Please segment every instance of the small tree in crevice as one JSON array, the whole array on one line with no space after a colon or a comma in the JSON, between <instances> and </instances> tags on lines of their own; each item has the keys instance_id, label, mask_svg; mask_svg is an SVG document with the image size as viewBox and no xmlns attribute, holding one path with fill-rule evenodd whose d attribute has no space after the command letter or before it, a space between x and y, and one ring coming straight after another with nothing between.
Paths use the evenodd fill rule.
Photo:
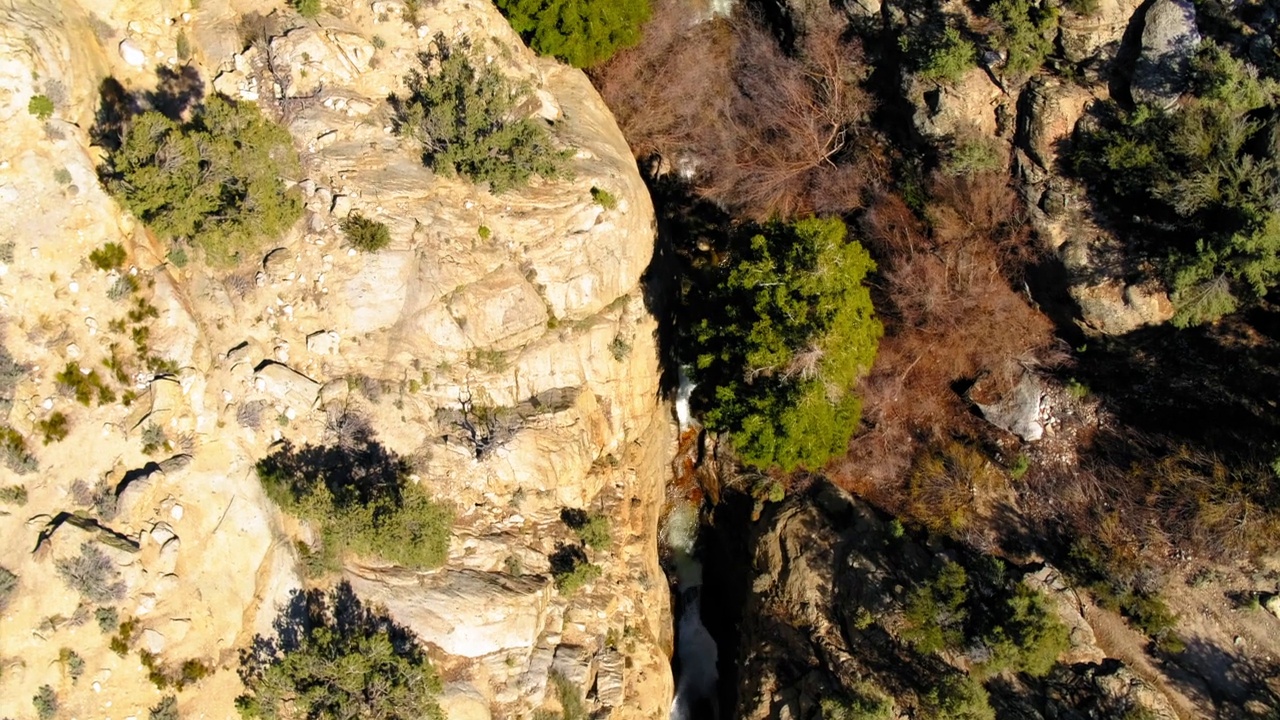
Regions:
<instances>
[{"instance_id":1,"label":"small tree in crevice","mask_svg":"<svg viewBox=\"0 0 1280 720\"><path fill-rule=\"evenodd\" d=\"M361 718L367 720L443 720L444 716L435 699L442 690L441 680L416 636L383 613L363 604L345 581L326 593L320 590L296 591L275 624L275 637L256 636L251 647L241 652L239 673L247 692L236 699L238 709L244 718Z\"/></svg>"},{"instance_id":2,"label":"small tree in crevice","mask_svg":"<svg viewBox=\"0 0 1280 720\"><path fill-rule=\"evenodd\" d=\"M268 496L284 510L318 524L322 539L320 566L329 569L336 567L345 551L381 558L408 567L436 567L443 563L448 550L453 514L449 506L434 501L408 481L409 464L368 435L358 433L344 445L308 446L298 449L286 440L279 449L256 464L259 477Z\"/></svg>"},{"instance_id":3,"label":"small tree in crevice","mask_svg":"<svg viewBox=\"0 0 1280 720\"><path fill-rule=\"evenodd\" d=\"M386 224L365 217L359 213L353 213L341 222L340 227L349 245L361 252L376 252L385 248L390 242L390 233Z\"/></svg>"},{"instance_id":4,"label":"small tree in crevice","mask_svg":"<svg viewBox=\"0 0 1280 720\"><path fill-rule=\"evenodd\" d=\"M394 95L389 99L398 116L398 130L423 144L423 162L442 175L460 174L476 183L488 182L492 192L498 193L527 184L533 175L554 179L566 174L567 151L556 150L545 122L519 114L527 96L525 88L506 78L494 65L486 63L467 38L453 43L438 32L429 51L418 54L421 70L413 69L405 79L409 94L402 98Z\"/></svg>"}]
</instances>

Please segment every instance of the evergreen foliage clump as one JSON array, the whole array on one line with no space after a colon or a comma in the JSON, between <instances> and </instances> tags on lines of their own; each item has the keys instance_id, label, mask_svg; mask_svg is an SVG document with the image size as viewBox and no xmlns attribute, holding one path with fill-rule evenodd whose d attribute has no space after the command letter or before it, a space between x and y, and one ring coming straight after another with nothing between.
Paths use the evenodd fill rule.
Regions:
<instances>
[{"instance_id":1,"label":"evergreen foliage clump","mask_svg":"<svg viewBox=\"0 0 1280 720\"><path fill-rule=\"evenodd\" d=\"M1004 68L1007 73L1017 76L1024 76L1036 71L1043 64L1046 57L1053 51L1059 13L1057 9L1033 0L997 0L990 7L990 17L998 23L999 28L996 33L995 41L1006 50L1007 56Z\"/></svg>"},{"instance_id":2,"label":"evergreen foliage clump","mask_svg":"<svg viewBox=\"0 0 1280 720\"><path fill-rule=\"evenodd\" d=\"M369 219L358 213L353 213L341 222L341 229L350 246L361 252L376 252L385 248L390 242L389 229L386 224Z\"/></svg>"},{"instance_id":3,"label":"evergreen foliage clump","mask_svg":"<svg viewBox=\"0 0 1280 720\"><path fill-rule=\"evenodd\" d=\"M1044 596L1020 581L1006 578L1003 563L986 557L969 573L959 563L947 562L935 577L915 590L907 601L901 636L923 654L967 649L971 656L975 675L987 676L1010 670L1038 677L1046 676L1070 644L1067 629L1047 605Z\"/></svg>"},{"instance_id":4,"label":"evergreen foliage clump","mask_svg":"<svg viewBox=\"0 0 1280 720\"><path fill-rule=\"evenodd\" d=\"M1087 182L1100 208L1123 208L1113 219L1138 252L1164 267L1176 311L1173 324L1182 327L1208 322L1234 311L1240 303L1266 295L1280 276L1280 170L1272 146L1280 126L1273 111L1280 96L1280 83L1258 77L1257 70L1213 43L1205 43L1192 63L1195 99L1182 108L1167 111L1145 105L1129 111L1112 104L1104 106L1093 123L1080 132L1068 157L1068 167Z\"/></svg>"},{"instance_id":5,"label":"evergreen foliage clump","mask_svg":"<svg viewBox=\"0 0 1280 720\"><path fill-rule=\"evenodd\" d=\"M944 82L955 82L967 71L976 66L977 50L973 43L964 37L958 28L938 22L929 24L915 32L902 34L899 39L900 47L906 57L907 66L923 79Z\"/></svg>"},{"instance_id":6,"label":"evergreen foliage clump","mask_svg":"<svg viewBox=\"0 0 1280 720\"><path fill-rule=\"evenodd\" d=\"M45 95L35 95L29 100L27 112L41 120L47 120L54 114L55 107L51 99Z\"/></svg>"},{"instance_id":7,"label":"evergreen foliage clump","mask_svg":"<svg viewBox=\"0 0 1280 720\"><path fill-rule=\"evenodd\" d=\"M688 304L703 315L692 326L690 339L696 403L708 428L729 434L743 462L758 467L817 468L844 451L860 420L861 402L853 390L857 379L872 365L882 330L863 279L876 267L861 244L846 238L846 226L838 219L806 219L793 224L775 223L756 228L756 234L736 240L733 262L711 271L701 295Z\"/></svg>"},{"instance_id":8,"label":"evergreen foliage clump","mask_svg":"<svg viewBox=\"0 0 1280 720\"><path fill-rule=\"evenodd\" d=\"M568 153L555 149L547 125L539 119L519 116L519 110L527 95L525 88L512 82L479 55L466 38L454 44L439 32L435 37L432 50L418 54L422 70L412 69L405 80L409 93L405 98L391 97L397 111L400 132L418 139L424 147L423 161L439 174L461 174L474 182L489 182L491 191L497 193L527 184L533 175L554 179L564 175Z\"/></svg>"},{"instance_id":9,"label":"evergreen foliage clump","mask_svg":"<svg viewBox=\"0 0 1280 720\"><path fill-rule=\"evenodd\" d=\"M416 637L384 614L362 604L346 582L324 594L320 589L296 594L277 622L278 637L269 639L258 636L250 649L241 652L239 672L247 692L235 701L242 717L281 720L285 718L392 720L443 720L444 715L435 699L442 689L441 680Z\"/></svg>"},{"instance_id":10,"label":"evergreen foliage clump","mask_svg":"<svg viewBox=\"0 0 1280 720\"><path fill-rule=\"evenodd\" d=\"M286 511L318 524L322 535L321 568L336 568L345 550L363 556L375 556L406 567L424 568L437 567L444 562L448 550L453 513L446 505L435 502L408 481L409 467L403 459L363 433L351 443L332 446L306 446L297 450L287 441L277 451L257 463L258 474L269 497Z\"/></svg>"},{"instance_id":11,"label":"evergreen foliage clump","mask_svg":"<svg viewBox=\"0 0 1280 720\"><path fill-rule=\"evenodd\" d=\"M118 243L106 243L101 247L92 251L89 256L90 262L98 269L108 271L121 267L127 258L127 254L123 246Z\"/></svg>"},{"instance_id":12,"label":"evergreen foliage clump","mask_svg":"<svg viewBox=\"0 0 1280 720\"><path fill-rule=\"evenodd\" d=\"M651 15L650 0L497 0L497 4L512 26L537 53L552 56L579 68L591 67L607 60L618 50L635 45L641 39L641 28Z\"/></svg>"},{"instance_id":13,"label":"evergreen foliage clump","mask_svg":"<svg viewBox=\"0 0 1280 720\"><path fill-rule=\"evenodd\" d=\"M285 190L281 178L300 174L299 160L287 130L265 118L253 103L233 101L217 94L187 120L180 123L155 110L142 113L129 121L120 147L111 153L100 173L107 188L135 215L159 235L171 240L187 240L202 248L213 263L227 264L244 259L265 241L281 234L301 216L302 206L298 190Z\"/></svg>"},{"instance_id":14,"label":"evergreen foliage clump","mask_svg":"<svg viewBox=\"0 0 1280 720\"><path fill-rule=\"evenodd\" d=\"M290 0L290 6L302 16L309 19L317 17L323 9L321 0Z\"/></svg>"}]
</instances>

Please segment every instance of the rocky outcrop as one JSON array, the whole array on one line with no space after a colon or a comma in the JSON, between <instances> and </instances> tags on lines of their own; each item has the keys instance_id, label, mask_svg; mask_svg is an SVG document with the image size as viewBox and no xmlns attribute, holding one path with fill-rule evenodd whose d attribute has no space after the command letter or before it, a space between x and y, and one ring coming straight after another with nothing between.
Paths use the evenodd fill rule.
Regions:
<instances>
[{"instance_id":1,"label":"rocky outcrop","mask_svg":"<svg viewBox=\"0 0 1280 720\"><path fill-rule=\"evenodd\" d=\"M1141 52L1135 64L1131 91L1135 101L1170 108L1187 88L1190 60L1199 46L1201 37L1196 25L1196 12L1191 0L1155 0L1146 11L1141 39Z\"/></svg>"},{"instance_id":2,"label":"rocky outcrop","mask_svg":"<svg viewBox=\"0 0 1280 720\"><path fill-rule=\"evenodd\" d=\"M749 596L738 643L737 718L819 717L821 701L860 694L866 699L879 693L893 697L898 715L919 712L916 698L927 694L941 673L954 672L946 663L967 668L965 659L945 653L917 661L896 632L909 593L935 572L941 558L951 556L942 544L906 536L871 508L821 480L770 509L751 533ZM1080 601L1052 567L1045 566L1025 575L1022 581L1043 592L1071 633L1071 649L1051 673L1033 688L1012 677L993 678L986 683L997 717L1114 717L1137 706L1164 718L1174 718L1167 699L1118 661L1109 659L1096 645L1094 633L1082 614Z\"/></svg>"},{"instance_id":3,"label":"rocky outcrop","mask_svg":"<svg viewBox=\"0 0 1280 720\"><path fill-rule=\"evenodd\" d=\"M1044 435L1043 403L1045 392L1041 382L1034 374L1024 371L1013 388L1000 394L989 376L980 379L969 391L969 398L974 402L984 419L1003 430L1010 432L1026 442L1036 442Z\"/></svg>"},{"instance_id":4,"label":"rocky outcrop","mask_svg":"<svg viewBox=\"0 0 1280 720\"><path fill-rule=\"evenodd\" d=\"M1111 62L1117 54L1121 42L1135 12L1142 4L1140 0L1097 0L1097 9L1090 13L1064 12L1059 21L1059 43L1065 58L1072 63L1092 63L1101 65Z\"/></svg>"},{"instance_id":5,"label":"rocky outcrop","mask_svg":"<svg viewBox=\"0 0 1280 720\"><path fill-rule=\"evenodd\" d=\"M139 549L118 563L131 591L122 614L141 618L136 644L173 664L199 657L216 673L181 693L181 710L234 717L236 652L271 627L289 592L301 584L293 542L310 540L311 530L271 506L253 470L275 441L329 443L337 416L359 414L386 445L411 462L414 483L458 510L446 567L422 574L353 559L346 573L358 590L418 632L450 679L443 703L454 717L519 717L544 702L553 669L573 678L596 708L623 719L664 717L671 697L669 601L656 556L656 519L675 435L668 408L659 402L654 326L637 286L653 250L654 212L625 141L585 75L529 53L491 4L446 0L421 8L414 26L386 3L326 2L327 13L305 22L284 9L269 17L265 40L246 50L235 38L244 13L267 8L237 0L204 0L197 9L143 1L18 2L0 9L0 238L13 243L0 257L0 302L7 350L32 369L17 385L7 423L24 434L41 471L24 479L31 498L21 513L0 514L0 564L20 576L19 593L1 619L0 716L26 717L36 688L51 683L68 715L144 716L160 697L133 653L122 659L107 648L109 636L77 625L36 632L46 616L76 617L78 600L58 576L54 561L78 550L85 528L62 521L41 553L30 553L53 520L71 511L95 518L106 538L125 538ZM218 90L260 104L286 122L304 161L295 184L307 204L303 221L242 268L170 263L167 246L133 221L98 185L90 139L101 79L110 73L131 89L154 86L153 62L176 68L180 37L193 66ZM538 93L528 110L556 118L556 140L574 151L573 178L496 196L461 179L439 177L421 164L419 150L394 134L386 101L436 28L481 40L504 69ZM599 509L612 520L612 547L588 552L602 575L569 598L554 589L547 556L576 537L558 518L563 507ZM146 302L147 351L170 362L168 374L117 377L103 367L111 352L134 353L127 312ZM80 405L59 391L53 376L72 360L104 377L118 400ZM374 256L345 249L339 222L354 210L390 226L391 246ZM455 420L464 405L515 419L492 451L478 454ZM120 270L100 271L85 259L106 242L122 243L129 256ZM92 678L64 682L57 659L61 646L75 646ZM70 421L68 438L41 446L38 423L60 412ZM35 93L55 98L55 116L44 122L26 111ZM591 187L606 189L619 200L608 210L592 200ZM111 299L123 276L136 279L133 297Z\"/></svg>"}]
</instances>

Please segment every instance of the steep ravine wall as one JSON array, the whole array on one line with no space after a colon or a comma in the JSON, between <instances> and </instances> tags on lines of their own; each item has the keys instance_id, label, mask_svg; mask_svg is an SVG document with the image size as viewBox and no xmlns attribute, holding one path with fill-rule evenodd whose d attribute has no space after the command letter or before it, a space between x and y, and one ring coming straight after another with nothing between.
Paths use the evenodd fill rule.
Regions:
<instances>
[{"instance_id":1,"label":"steep ravine wall","mask_svg":"<svg viewBox=\"0 0 1280 720\"><path fill-rule=\"evenodd\" d=\"M269 51L293 73L281 102L261 70L263 49L242 54L236 27L247 12L273 8L227 0L51 3L18 0L0 10L0 239L0 303L6 348L25 369L14 388L6 422L24 436L40 470L22 476L0 467L0 486L25 485L26 505L0 504L0 564L18 576L18 591L0 616L0 717L29 717L38 687L52 686L67 717L142 717L163 695L147 678L136 650L154 651L167 665L198 658L216 672L176 694L184 717L233 717L238 649L270 628L280 602L303 583L292 543L309 533L265 499L252 467L276 440L325 442L330 414L343 409L367 417L381 441L412 461L417 483L459 509L449 559L441 571L413 572L352 560L343 574L362 596L380 603L427 642L447 679L444 704L451 718L522 717L548 699L547 675L561 671L616 718L664 718L671 703L669 599L656 554L657 516L676 435L668 407L660 401L653 324L638 284L653 251L654 217L647 191L612 117L582 73L531 56L488 2L439 0L409 23L397 1L326 2L327 14L307 22L283 12ZM280 110L303 155L304 220L254 262L228 269L168 263L164 247L105 194L94 174L100 156L89 140L101 80L110 74L132 89L155 85L154 63L177 66L180 35L209 86ZM572 178L495 196L460 179L436 176L420 164L418 150L393 134L386 98L434 32L492 39L486 51L537 92L530 109L554 120L557 139L575 150ZM87 541L108 553L128 585L118 612L139 621L134 649L120 657L54 568ZM613 546L592 556L604 575L569 598L556 592L546 556L574 536L558 517L564 506L601 511L612 519ZM135 300L108 295L129 274L159 316L149 321L151 350L181 367L174 377L115 380L103 365L113 343L127 353L134 345L118 324ZM498 407L535 399L556 397L481 462L447 418L466 399ZM391 226L391 246L375 256L343 249L337 223L353 209ZM59 390L54 378L70 361L105 378L118 400L84 407ZM86 259L105 242L121 242L130 252L124 271L106 273ZM71 422L68 438L43 445L37 424L60 412ZM26 109L35 93L56 100L54 118L42 122ZM83 676L73 679L58 656L70 647L86 661ZM141 435L154 425L170 443L145 455ZM603 188L620 200L611 210L592 202L591 187ZM102 526L67 523L63 512L95 519ZM97 499L119 493L113 513Z\"/></svg>"}]
</instances>

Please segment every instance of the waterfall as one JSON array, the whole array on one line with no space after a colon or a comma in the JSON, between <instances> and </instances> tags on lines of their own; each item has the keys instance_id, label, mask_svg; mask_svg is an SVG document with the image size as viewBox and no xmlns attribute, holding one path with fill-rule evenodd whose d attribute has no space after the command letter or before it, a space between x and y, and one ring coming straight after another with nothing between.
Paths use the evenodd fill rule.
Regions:
<instances>
[{"instance_id":1,"label":"waterfall","mask_svg":"<svg viewBox=\"0 0 1280 720\"><path fill-rule=\"evenodd\" d=\"M663 539L673 554L679 593L677 635L677 654L680 670L670 716L671 720L714 720L717 715L717 645L701 620L702 567L695 554L699 517L698 508L688 501L677 501L668 517Z\"/></svg>"}]
</instances>

